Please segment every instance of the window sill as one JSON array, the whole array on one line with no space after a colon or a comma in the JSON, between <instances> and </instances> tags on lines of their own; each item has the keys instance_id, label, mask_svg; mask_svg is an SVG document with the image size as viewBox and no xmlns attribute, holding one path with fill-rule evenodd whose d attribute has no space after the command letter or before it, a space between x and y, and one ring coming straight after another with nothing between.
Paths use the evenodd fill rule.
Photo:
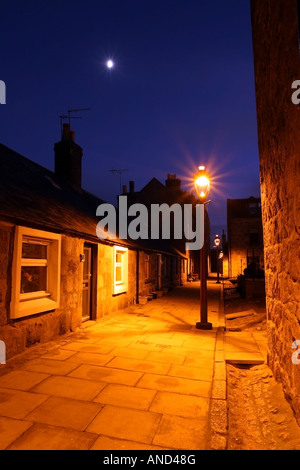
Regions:
<instances>
[{"instance_id":1,"label":"window sill","mask_svg":"<svg viewBox=\"0 0 300 470\"><path fill-rule=\"evenodd\" d=\"M38 298L40 299L29 300L21 302L17 305L15 310L16 311L12 312L11 319L17 319L24 318L28 316L53 310L59 308L59 304L58 302L48 298Z\"/></svg>"}]
</instances>

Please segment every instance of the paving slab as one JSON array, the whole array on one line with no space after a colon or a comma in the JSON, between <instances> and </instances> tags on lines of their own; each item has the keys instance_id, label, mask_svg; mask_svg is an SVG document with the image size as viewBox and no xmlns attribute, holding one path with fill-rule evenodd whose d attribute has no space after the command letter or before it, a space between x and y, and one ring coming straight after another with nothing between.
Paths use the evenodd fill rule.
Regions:
<instances>
[{"instance_id":1,"label":"paving slab","mask_svg":"<svg viewBox=\"0 0 300 470\"><path fill-rule=\"evenodd\" d=\"M64 349L58 348L56 348L52 350L41 356L41 358L47 359L51 359L64 361L69 358L75 355L75 351L69 351Z\"/></svg>"},{"instance_id":2,"label":"paving slab","mask_svg":"<svg viewBox=\"0 0 300 470\"><path fill-rule=\"evenodd\" d=\"M59 361L48 359L35 358L23 364L22 370L25 370L35 372L40 372L46 374L65 375L75 369L79 365L73 362L68 362L71 360L63 361Z\"/></svg>"},{"instance_id":3,"label":"paving slab","mask_svg":"<svg viewBox=\"0 0 300 470\"><path fill-rule=\"evenodd\" d=\"M147 359L147 361L160 362L171 364L175 364L182 365L186 361L186 357L183 353L181 354L174 354L161 351L159 352L154 352L150 351L152 352L146 353L145 359Z\"/></svg>"},{"instance_id":4,"label":"paving slab","mask_svg":"<svg viewBox=\"0 0 300 470\"><path fill-rule=\"evenodd\" d=\"M209 397L210 395L211 382L202 381L183 378L164 376L157 375L153 374L145 374L138 383L137 385L142 388L148 388L160 391L165 391L179 393L187 395L192 395L205 397Z\"/></svg>"},{"instance_id":5,"label":"paving slab","mask_svg":"<svg viewBox=\"0 0 300 470\"><path fill-rule=\"evenodd\" d=\"M0 416L18 419L24 419L30 412L36 408L41 404L48 399L47 395L26 392L22 391L0 388Z\"/></svg>"},{"instance_id":6,"label":"paving slab","mask_svg":"<svg viewBox=\"0 0 300 470\"><path fill-rule=\"evenodd\" d=\"M80 431L84 431L85 429L95 416L99 413L102 408L100 404L60 397L50 397L48 400L39 406L32 412L27 417L28 420L54 426L63 427Z\"/></svg>"},{"instance_id":7,"label":"paving slab","mask_svg":"<svg viewBox=\"0 0 300 470\"><path fill-rule=\"evenodd\" d=\"M73 351L78 351L90 353L108 354L113 348L112 346L101 344L102 345L96 344L89 344L86 342L75 341L69 343L62 346L63 349L65 349Z\"/></svg>"},{"instance_id":8,"label":"paving slab","mask_svg":"<svg viewBox=\"0 0 300 470\"><path fill-rule=\"evenodd\" d=\"M106 437L107 436L99 436L93 445L92 444L91 450L114 450L118 451L141 450L147 450L151 451L162 450L168 450L165 448L144 444L137 442L119 439Z\"/></svg>"},{"instance_id":9,"label":"paving slab","mask_svg":"<svg viewBox=\"0 0 300 470\"><path fill-rule=\"evenodd\" d=\"M156 394L155 390L144 389L136 387L131 387L122 385L112 384L108 384L105 388L94 400L95 402L99 403L131 408L135 409L144 410L148 410Z\"/></svg>"},{"instance_id":10,"label":"paving slab","mask_svg":"<svg viewBox=\"0 0 300 470\"><path fill-rule=\"evenodd\" d=\"M104 354L88 352L75 352L71 359L73 363L82 364L88 364L95 365L104 366L112 360L114 356L111 354Z\"/></svg>"},{"instance_id":11,"label":"paving slab","mask_svg":"<svg viewBox=\"0 0 300 470\"><path fill-rule=\"evenodd\" d=\"M29 429L7 449L12 450L85 450L89 450L97 438L97 435L85 432L80 432L75 430L50 426L42 424L35 424Z\"/></svg>"},{"instance_id":12,"label":"paving slab","mask_svg":"<svg viewBox=\"0 0 300 470\"><path fill-rule=\"evenodd\" d=\"M90 380L111 383L115 383L134 386L142 376L143 374L139 372L110 368L86 365L81 365L68 375L71 377L76 377L85 379Z\"/></svg>"},{"instance_id":13,"label":"paving slab","mask_svg":"<svg viewBox=\"0 0 300 470\"><path fill-rule=\"evenodd\" d=\"M0 377L0 388L7 388L25 391L29 390L35 386L49 377L49 375L41 373L32 372L24 370L14 370L5 375Z\"/></svg>"},{"instance_id":14,"label":"paving slab","mask_svg":"<svg viewBox=\"0 0 300 470\"><path fill-rule=\"evenodd\" d=\"M34 392L47 394L53 396L57 396L74 399L88 401L93 400L103 389L106 385L106 383L96 382L89 380L85 380L77 378L65 376L51 376L35 387L31 390Z\"/></svg>"},{"instance_id":15,"label":"paving slab","mask_svg":"<svg viewBox=\"0 0 300 470\"><path fill-rule=\"evenodd\" d=\"M161 418L160 414L106 405L103 409L96 417L87 428L87 431L116 438L151 444Z\"/></svg>"},{"instance_id":16,"label":"paving slab","mask_svg":"<svg viewBox=\"0 0 300 470\"><path fill-rule=\"evenodd\" d=\"M1 417L0 418L0 450L4 450L13 442L21 436L26 430L32 426L31 422Z\"/></svg>"},{"instance_id":17,"label":"paving slab","mask_svg":"<svg viewBox=\"0 0 300 470\"><path fill-rule=\"evenodd\" d=\"M203 418L205 419L207 417L209 409L209 398L196 397L191 395L185 395L167 392L158 392L155 397L150 407L150 411L165 414L197 419Z\"/></svg>"},{"instance_id":18,"label":"paving slab","mask_svg":"<svg viewBox=\"0 0 300 470\"><path fill-rule=\"evenodd\" d=\"M146 351L139 349L131 347L124 348L122 347L117 347L112 350L111 349L110 355L114 357L116 356L120 357L129 358L141 359L141 360L145 359L148 355L148 351Z\"/></svg>"},{"instance_id":19,"label":"paving slab","mask_svg":"<svg viewBox=\"0 0 300 470\"><path fill-rule=\"evenodd\" d=\"M182 450L206 450L207 433L206 420L196 419L191 419L174 416L164 415L160 423L157 431L153 440L153 444Z\"/></svg>"},{"instance_id":20,"label":"paving slab","mask_svg":"<svg viewBox=\"0 0 300 470\"><path fill-rule=\"evenodd\" d=\"M215 348L215 339L214 337L210 338L205 338L199 337L197 338L192 338L185 340L183 344L184 348L194 349L205 350L213 351Z\"/></svg>"},{"instance_id":21,"label":"paving slab","mask_svg":"<svg viewBox=\"0 0 300 470\"><path fill-rule=\"evenodd\" d=\"M212 380L214 364L212 359L206 359L208 360L203 360L201 366L200 364L191 366L185 365L173 365L170 370L168 375L178 377L194 379L202 381L210 381Z\"/></svg>"},{"instance_id":22,"label":"paving slab","mask_svg":"<svg viewBox=\"0 0 300 470\"><path fill-rule=\"evenodd\" d=\"M130 358L124 358L116 357L110 361L107 365L107 367L119 368L125 370L132 370L144 372L149 372L159 374L166 375L170 369L171 365L167 363L163 362L142 361L142 360Z\"/></svg>"}]
</instances>

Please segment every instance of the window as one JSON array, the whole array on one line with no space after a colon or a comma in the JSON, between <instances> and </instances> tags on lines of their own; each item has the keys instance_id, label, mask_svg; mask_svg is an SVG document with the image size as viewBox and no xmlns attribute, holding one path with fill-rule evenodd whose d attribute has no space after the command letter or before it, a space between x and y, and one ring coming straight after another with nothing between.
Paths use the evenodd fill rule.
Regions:
<instances>
[{"instance_id":1,"label":"window","mask_svg":"<svg viewBox=\"0 0 300 470\"><path fill-rule=\"evenodd\" d=\"M16 231L13 264L13 282L11 308L11 318L17 319L38 313L49 311L59 307L60 293L60 268L61 246L61 236L53 233L21 227L17 227Z\"/></svg>"},{"instance_id":2,"label":"window","mask_svg":"<svg viewBox=\"0 0 300 470\"><path fill-rule=\"evenodd\" d=\"M249 215L253 216L257 216L257 217L261 215L261 203L259 202L250 202L248 207L249 211Z\"/></svg>"},{"instance_id":3,"label":"window","mask_svg":"<svg viewBox=\"0 0 300 470\"><path fill-rule=\"evenodd\" d=\"M115 295L127 292L128 288L128 249L120 247L114 247L114 293Z\"/></svg>"}]
</instances>

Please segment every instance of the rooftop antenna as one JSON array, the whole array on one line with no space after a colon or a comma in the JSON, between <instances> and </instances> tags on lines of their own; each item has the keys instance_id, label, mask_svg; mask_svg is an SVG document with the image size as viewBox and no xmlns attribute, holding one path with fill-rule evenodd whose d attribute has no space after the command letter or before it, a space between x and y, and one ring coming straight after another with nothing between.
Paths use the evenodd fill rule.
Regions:
<instances>
[{"instance_id":1,"label":"rooftop antenna","mask_svg":"<svg viewBox=\"0 0 300 470\"><path fill-rule=\"evenodd\" d=\"M127 169L116 169L112 168L114 169L109 170L113 175L118 174L120 178L120 195L122 192L122 174L125 172L130 171Z\"/></svg>"},{"instance_id":2,"label":"rooftop antenna","mask_svg":"<svg viewBox=\"0 0 300 470\"><path fill-rule=\"evenodd\" d=\"M90 109L92 108L82 108L78 109L70 109L67 111L67 115L60 115L61 130L61 134L63 129L63 124L65 120L68 120L69 125L71 125L71 119L82 119L82 117L80 116L72 116L72 114L79 112L92 110Z\"/></svg>"}]
</instances>

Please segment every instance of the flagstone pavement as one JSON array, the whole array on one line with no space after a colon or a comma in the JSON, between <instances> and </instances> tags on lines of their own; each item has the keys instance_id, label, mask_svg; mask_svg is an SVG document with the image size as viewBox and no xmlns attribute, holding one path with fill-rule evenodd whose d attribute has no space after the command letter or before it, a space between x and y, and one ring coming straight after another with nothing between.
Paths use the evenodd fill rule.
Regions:
<instances>
[{"instance_id":1,"label":"flagstone pavement","mask_svg":"<svg viewBox=\"0 0 300 470\"><path fill-rule=\"evenodd\" d=\"M34 346L0 367L0 449L27 450L173 450L226 449L227 416L226 393L226 368L224 360L224 316L220 285L211 279L208 283L208 320L213 323L213 331L196 330L195 325L200 319L199 294L199 282L189 283L143 305L136 305L120 313L110 315L100 320L87 322L75 332L60 337L49 343Z\"/></svg>"}]
</instances>

